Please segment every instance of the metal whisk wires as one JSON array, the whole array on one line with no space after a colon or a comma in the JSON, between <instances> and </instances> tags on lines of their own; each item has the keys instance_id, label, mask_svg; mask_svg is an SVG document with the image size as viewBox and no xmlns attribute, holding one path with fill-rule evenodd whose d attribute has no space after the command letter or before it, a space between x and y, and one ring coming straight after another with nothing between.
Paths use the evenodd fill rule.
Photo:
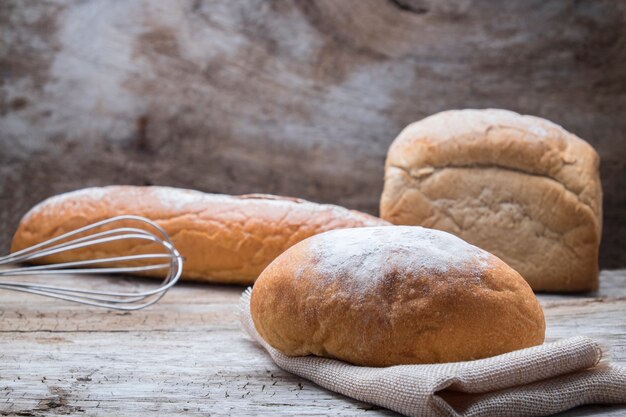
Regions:
<instances>
[{"instance_id":1,"label":"metal whisk wires","mask_svg":"<svg viewBox=\"0 0 626 417\"><path fill-rule=\"evenodd\" d=\"M119 310L137 310L156 303L180 278L183 268L183 259L172 243L166 232L158 225L149 219L131 215L122 215L91 224L0 258L0 266L23 262L30 262L48 256L123 240L133 241L138 244L155 243L162 247L163 253L148 253L39 265L0 269L0 276L66 274L89 274L120 273L124 274L158 270L168 271L158 288L149 291L129 292L102 291L64 287L30 282L10 281L0 280L0 289L16 290L88 305ZM144 263L148 261L153 263L137 266L115 266L121 263L138 262ZM105 225L110 229L96 232ZM133 223L145 228L127 226ZM120 227L109 228L116 225Z\"/></svg>"}]
</instances>

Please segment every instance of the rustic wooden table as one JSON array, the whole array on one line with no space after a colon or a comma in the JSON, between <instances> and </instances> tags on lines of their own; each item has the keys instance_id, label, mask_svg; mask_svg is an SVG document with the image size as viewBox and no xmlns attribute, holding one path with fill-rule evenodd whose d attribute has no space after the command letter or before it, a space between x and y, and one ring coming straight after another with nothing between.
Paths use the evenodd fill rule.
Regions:
<instances>
[{"instance_id":1,"label":"rustic wooden table","mask_svg":"<svg viewBox=\"0 0 626 417\"><path fill-rule=\"evenodd\" d=\"M238 324L237 306L242 287L181 284L173 288L156 306L133 313L101 310L10 291L0 291L0 415L43 416L72 414L83 415L117 415L132 416L189 414L218 415L397 415L392 412L338 395L278 369L263 351L243 336ZM610 346L613 361L626 367L626 270L603 272L601 290L594 295L576 296L540 295L548 324L547 335L550 340L576 335L588 335ZM626 416L626 407L591 406L575 409L563 414L568 416L599 415ZM58 278L65 285L87 285L105 289L115 278L76 278L67 276ZM146 287L150 281L127 279L122 282L128 287Z\"/></svg>"}]
</instances>

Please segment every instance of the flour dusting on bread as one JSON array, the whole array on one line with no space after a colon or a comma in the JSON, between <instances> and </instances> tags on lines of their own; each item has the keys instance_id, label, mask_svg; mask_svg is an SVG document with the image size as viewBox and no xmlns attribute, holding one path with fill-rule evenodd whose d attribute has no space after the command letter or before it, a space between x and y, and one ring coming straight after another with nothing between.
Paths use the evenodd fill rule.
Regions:
<instances>
[{"instance_id":1,"label":"flour dusting on bread","mask_svg":"<svg viewBox=\"0 0 626 417\"><path fill-rule=\"evenodd\" d=\"M381 224L381 219L366 214L334 205L313 203L305 200L295 198L261 194L253 194L238 196L233 196L221 194L207 194L199 191L179 189L167 187L149 187L151 194L158 199L159 203L175 211L183 210L189 207L199 208L210 203L219 203L239 205L243 201L247 202L252 205L269 208L281 212L297 211L303 209L314 215L327 213L332 216L332 222L354 221L356 219L362 220L364 226L377 226Z\"/></svg>"},{"instance_id":2,"label":"flour dusting on bread","mask_svg":"<svg viewBox=\"0 0 626 417\"><path fill-rule=\"evenodd\" d=\"M58 207L61 207L69 202L73 202L80 199L95 201L98 201L107 196L108 194L106 187L91 187L61 194L53 196L37 204L31 208L22 221L28 220L29 218L45 209L49 210L53 210Z\"/></svg>"},{"instance_id":3,"label":"flour dusting on bread","mask_svg":"<svg viewBox=\"0 0 626 417\"><path fill-rule=\"evenodd\" d=\"M156 198L161 205L168 208L173 211L183 210L188 207L206 206L211 202L229 202L233 200L233 197L219 194L208 194L198 191L157 186L147 188L150 192L150 194Z\"/></svg>"},{"instance_id":4,"label":"flour dusting on bread","mask_svg":"<svg viewBox=\"0 0 626 417\"><path fill-rule=\"evenodd\" d=\"M378 285L388 277L395 274L406 275L428 274L441 275L452 273L459 274L465 279L479 280L484 269L488 267L488 260L492 255L477 247L472 245L449 233L415 226L395 226L392 234L388 227L371 227L335 230L320 234L308 241L310 250L316 261L314 268L318 274L333 280L341 276L352 276L356 289L365 290Z\"/></svg>"}]
</instances>

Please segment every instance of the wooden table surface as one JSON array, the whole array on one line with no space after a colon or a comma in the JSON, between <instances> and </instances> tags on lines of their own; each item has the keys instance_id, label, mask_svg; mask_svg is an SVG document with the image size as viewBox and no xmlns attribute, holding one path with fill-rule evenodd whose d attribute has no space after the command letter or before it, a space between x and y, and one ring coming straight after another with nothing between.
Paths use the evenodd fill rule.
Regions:
<instances>
[{"instance_id":1,"label":"wooden table surface","mask_svg":"<svg viewBox=\"0 0 626 417\"><path fill-rule=\"evenodd\" d=\"M277 368L263 351L242 335L238 322L238 300L243 287L189 284L183 283L175 287L156 305L144 310L130 313L102 310L11 291L0 291L0 416L101 415L135 416L188 414L217 415L397 415L392 412L335 394ZM540 295L546 315L548 340L586 334L600 341L610 348L612 360L626 367L626 270L603 272L601 289L598 293L582 296ZM105 289L121 283L127 288L149 286L153 282L142 279L55 277L61 284ZM569 416L598 415L626 416L626 407L591 406L578 408L563 414Z\"/></svg>"}]
</instances>

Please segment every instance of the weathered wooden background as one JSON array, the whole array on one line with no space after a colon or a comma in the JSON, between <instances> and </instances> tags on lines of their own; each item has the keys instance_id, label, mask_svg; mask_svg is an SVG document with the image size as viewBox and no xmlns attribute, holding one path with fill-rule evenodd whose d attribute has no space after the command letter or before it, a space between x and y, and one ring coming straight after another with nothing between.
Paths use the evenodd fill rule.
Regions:
<instances>
[{"instance_id":1,"label":"weathered wooden background","mask_svg":"<svg viewBox=\"0 0 626 417\"><path fill-rule=\"evenodd\" d=\"M264 192L298 196L317 201L332 202L375 213L382 186L383 164L387 147L404 125L438 111L453 108L506 108L551 119L591 142L602 156L602 175L605 193L605 233L601 260L604 267L625 266L626 258L626 182L626 1L520 0L495 3L487 0L243 0L154 2L97 0L39 1L3 0L0 4L0 248L4 251L20 216L34 203L53 194L87 186L117 183L173 185L223 193Z\"/></svg>"}]
</instances>

